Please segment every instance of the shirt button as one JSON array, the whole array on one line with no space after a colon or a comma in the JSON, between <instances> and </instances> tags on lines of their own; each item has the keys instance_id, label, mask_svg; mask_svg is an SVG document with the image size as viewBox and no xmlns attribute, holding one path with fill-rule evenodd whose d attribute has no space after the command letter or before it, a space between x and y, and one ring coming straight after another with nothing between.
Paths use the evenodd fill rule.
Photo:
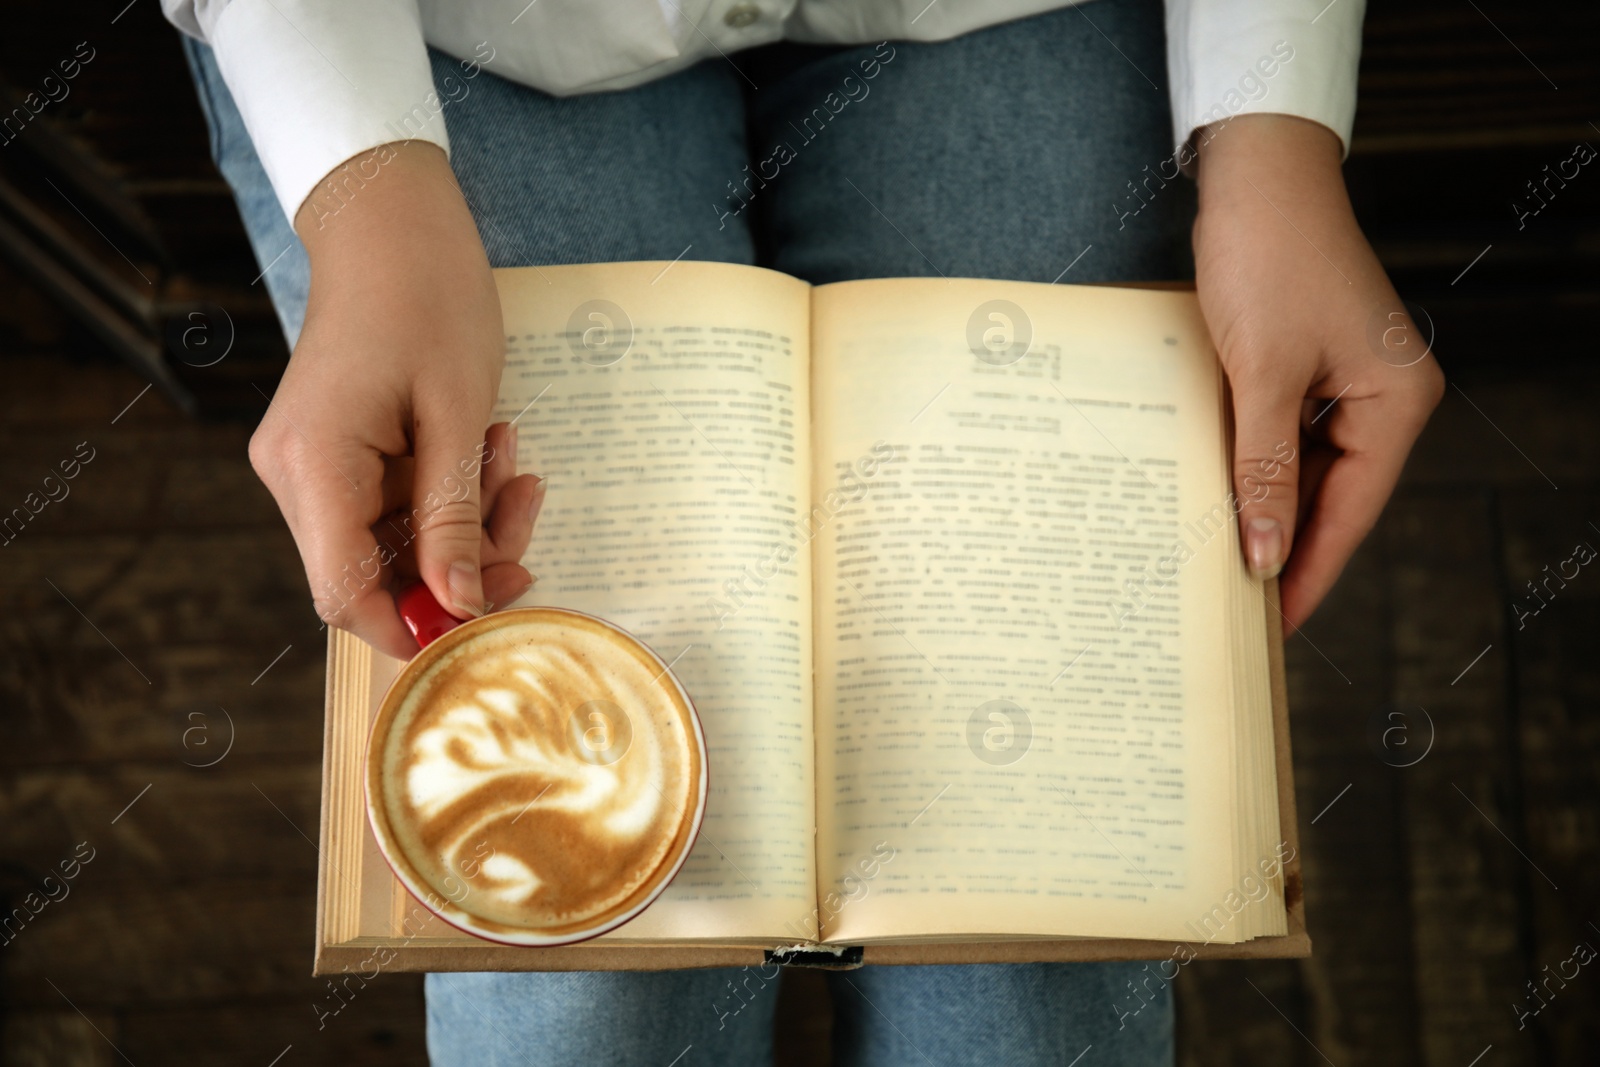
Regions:
<instances>
[{"instance_id":1,"label":"shirt button","mask_svg":"<svg viewBox=\"0 0 1600 1067\"><path fill-rule=\"evenodd\" d=\"M741 3L733 6L725 14L724 21L727 26L736 29L743 29L753 24L759 19L761 12L759 7L751 3Z\"/></svg>"}]
</instances>

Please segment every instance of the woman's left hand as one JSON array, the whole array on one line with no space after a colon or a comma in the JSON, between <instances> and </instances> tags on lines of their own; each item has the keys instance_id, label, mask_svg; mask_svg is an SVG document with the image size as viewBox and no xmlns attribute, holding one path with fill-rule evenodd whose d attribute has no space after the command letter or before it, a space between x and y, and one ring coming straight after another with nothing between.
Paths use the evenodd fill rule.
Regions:
<instances>
[{"instance_id":1,"label":"woman's left hand","mask_svg":"<svg viewBox=\"0 0 1600 1067\"><path fill-rule=\"evenodd\" d=\"M1321 601L1382 511L1416 438L1443 394L1444 376L1355 220L1341 176L1341 142L1327 127L1291 116L1243 115L1198 133L1199 212L1192 232L1201 309L1231 385L1236 434L1233 469L1242 543L1252 572L1265 578L1282 572L1282 608L1288 630L1300 627Z\"/></svg>"}]
</instances>

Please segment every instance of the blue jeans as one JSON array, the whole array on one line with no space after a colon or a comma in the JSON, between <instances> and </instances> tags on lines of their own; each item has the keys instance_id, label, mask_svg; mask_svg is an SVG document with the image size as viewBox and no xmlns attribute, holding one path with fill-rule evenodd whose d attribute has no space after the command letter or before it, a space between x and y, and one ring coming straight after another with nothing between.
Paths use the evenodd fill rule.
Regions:
<instances>
[{"instance_id":1,"label":"blue jeans","mask_svg":"<svg viewBox=\"0 0 1600 1067\"><path fill-rule=\"evenodd\" d=\"M1166 95L1147 78L1165 78L1160 0L1098 0L941 43L828 48L781 45L706 63L630 91L557 99L484 73L467 81L455 59L433 54L435 83L465 85L445 107L454 165L493 266L681 258L762 264L814 282L934 274L1074 283L1188 277L1187 227L1194 199L1186 180L1161 182L1158 164L1173 153ZM1172 994L1154 964L871 967L829 977L835 1005L835 1059L842 1064L1169 1064L1173 1056ZM438 974L427 977L429 1052L438 1065L635 1064L770 1062L776 984L751 969L645 973ZM298 337L310 282L305 252L282 213L208 48L188 42L189 61L211 126L215 161L230 183L287 337Z\"/></svg>"}]
</instances>

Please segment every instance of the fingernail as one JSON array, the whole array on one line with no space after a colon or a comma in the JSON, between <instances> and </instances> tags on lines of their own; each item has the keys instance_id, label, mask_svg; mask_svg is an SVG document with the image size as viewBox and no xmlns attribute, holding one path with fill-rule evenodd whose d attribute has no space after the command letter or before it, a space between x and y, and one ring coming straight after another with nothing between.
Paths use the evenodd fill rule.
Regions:
<instances>
[{"instance_id":1,"label":"fingernail","mask_svg":"<svg viewBox=\"0 0 1600 1067\"><path fill-rule=\"evenodd\" d=\"M516 425L513 423L508 425L507 429L505 446L514 464L518 454L518 431Z\"/></svg>"},{"instance_id":2,"label":"fingernail","mask_svg":"<svg viewBox=\"0 0 1600 1067\"><path fill-rule=\"evenodd\" d=\"M1282 526L1274 519L1257 517L1250 520L1246 529L1246 557L1253 577L1263 580L1274 578L1281 572L1284 564L1284 539Z\"/></svg>"},{"instance_id":3,"label":"fingernail","mask_svg":"<svg viewBox=\"0 0 1600 1067\"><path fill-rule=\"evenodd\" d=\"M475 616L483 613L482 605L483 599L480 572L475 566L463 561L458 561L450 566L447 573L447 580L453 605L459 610Z\"/></svg>"},{"instance_id":4,"label":"fingernail","mask_svg":"<svg viewBox=\"0 0 1600 1067\"><path fill-rule=\"evenodd\" d=\"M530 525L536 523L542 508L545 499L547 482L544 478L539 478L533 492L529 507L529 519Z\"/></svg>"}]
</instances>

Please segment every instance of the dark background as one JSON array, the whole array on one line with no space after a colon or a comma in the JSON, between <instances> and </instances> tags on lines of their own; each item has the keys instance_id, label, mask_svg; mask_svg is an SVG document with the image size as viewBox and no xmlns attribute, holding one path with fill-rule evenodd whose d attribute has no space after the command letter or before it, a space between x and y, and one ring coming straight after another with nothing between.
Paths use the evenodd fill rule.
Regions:
<instances>
[{"instance_id":1,"label":"dark background","mask_svg":"<svg viewBox=\"0 0 1600 1067\"><path fill-rule=\"evenodd\" d=\"M6 912L85 841L95 852L70 889L0 949L0 1046L10 1064L423 1063L420 978L386 976L317 1030L324 981L310 978L325 649L289 534L246 462L245 444L287 357L227 190L208 162L206 135L175 37L153 2L52 4L10 3L0 45L0 112L9 108L85 40L96 52L60 101L0 150L0 511L9 511L85 442L95 458L0 554L0 900ZM1480 0L1396 0L1369 11L1355 141L1347 172L1359 215L1402 295L1426 311L1450 386L1385 517L1319 615L1287 648L1307 909L1316 954L1304 961L1190 964L1177 981L1182 1064L1587 1065L1600 1055L1600 970L1592 963L1532 1001L1524 984L1562 969L1581 943L1599 949L1600 565L1585 566L1520 625L1512 606L1537 607L1525 584L1556 570L1581 541L1600 547L1600 377L1593 326L1600 299L1600 162L1588 164L1519 229L1514 204L1583 140L1600 146L1600 17L1591 6ZM779 1027L788 1062L820 1062L829 1019L823 986L805 974L785 981ZM1371 736L1399 724L1386 749Z\"/></svg>"}]
</instances>

